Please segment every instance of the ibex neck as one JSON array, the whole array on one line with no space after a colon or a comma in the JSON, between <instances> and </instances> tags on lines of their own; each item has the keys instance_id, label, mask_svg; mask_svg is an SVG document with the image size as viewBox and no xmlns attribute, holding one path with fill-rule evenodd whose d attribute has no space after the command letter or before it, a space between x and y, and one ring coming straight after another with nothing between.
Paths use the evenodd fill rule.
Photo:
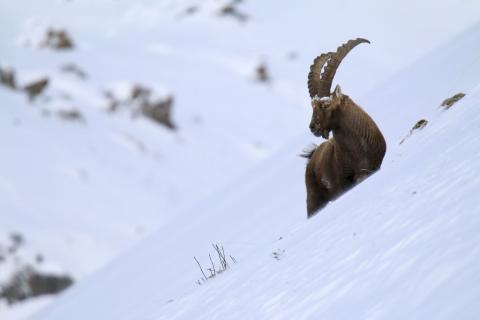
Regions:
<instances>
[{"instance_id":1,"label":"ibex neck","mask_svg":"<svg viewBox=\"0 0 480 320\"><path fill-rule=\"evenodd\" d=\"M346 95L343 102L338 108L337 112L339 113L337 118L338 120L337 125L333 131L333 135L338 145L341 149L348 149L348 151L357 151L361 150L366 153L366 144L371 143L372 135L370 123L374 121L369 116Z\"/></svg>"}]
</instances>

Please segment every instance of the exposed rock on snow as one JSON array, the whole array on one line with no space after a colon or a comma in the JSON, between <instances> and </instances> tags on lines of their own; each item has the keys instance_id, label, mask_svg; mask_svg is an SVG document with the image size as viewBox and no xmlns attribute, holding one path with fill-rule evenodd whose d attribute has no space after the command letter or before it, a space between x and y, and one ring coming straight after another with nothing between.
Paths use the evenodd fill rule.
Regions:
<instances>
[{"instance_id":1,"label":"exposed rock on snow","mask_svg":"<svg viewBox=\"0 0 480 320\"><path fill-rule=\"evenodd\" d=\"M172 130L176 128L171 119L171 117L174 100L173 96L170 95L163 99L159 100L144 100L141 105L141 112L147 117L155 121L156 122L161 124Z\"/></svg>"},{"instance_id":2,"label":"exposed rock on snow","mask_svg":"<svg viewBox=\"0 0 480 320\"><path fill-rule=\"evenodd\" d=\"M261 63L260 66L259 64L255 70L255 75L256 79L260 82L268 82L271 80L267 67L265 63Z\"/></svg>"},{"instance_id":3,"label":"exposed rock on snow","mask_svg":"<svg viewBox=\"0 0 480 320\"><path fill-rule=\"evenodd\" d=\"M231 17L242 23L243 23L249 20L249 16L238 9L237 5L243 1L236 0L226 4L220 9L219 14L220 16L227 17Z\"/></svg>"},{"instance_id":4,"label":"exposed rock on snow","mask_svg":"<svg viewBox=\"0 0 480 320\"><path fill-rule=\"evenodd\" d=\"M87 77L87 73L74 63L69 63L71 64L67 64L61 67L61 69L63 72L72 74L76 76L81 79L86 79Z\"/></svg>"},{"instance_id":5,"label":"exposed rock on snow","mask_svg":"<svg viewBox=\"0 0 480 320\"><path fill-rule=\"evenodd\" d=\"M460 92L451 97L446 99L442 102L441 107L443 107L446 109L448 109L454 104L460 100L465 96L465 94Z\"/></svg>"},{"instance_id":6,"label":"exposed rock on snow","mask_svg":"<svg viewBox=\"0 0 480 320\"><path fill-rule=\"evenodd\" d=\"M421 119L416 123L410 131L408 135L404 138L401 140L399 144L401 144L408 138L417 130L420 130L424 128L428 123L428 121L424 119Z\"/></svg>"},{"instance_id":7,"label":"exposed rock on snow","mask_svg":"<svg viewBox=\"0 0 480 320\"><path fill-rule=\"evenodd\" d=\"M57 113L57 114L60 118L68 121L85 122L85 118L83 116L79 111L75 109L70 109L72 110L59 110Z\"/></svg>"},{"instance_id":8,"label":"exposed rock on snow","mask_svg":"<svg viewBox=\"0 0 480 320\"><path fill-rule=\"evenodd\" d=\"M130 100L133 108L137 108L140 113L156 122L165 126L170 129L175 129L172 119L172 111L174 100L173 95L168 95L164 97L155 96L152 90L140 85L134 85L131 91Z\"/></svg>"},{"instance_id":9,"label":"exposed rock on snow","mask_svg":"<svg viewBox=\"0 0 480 320\"><path fill-rule=\"evenodd\" d=\"M11 304L42 295L59 293L73 284L73 279L67 275L44 274L37 271L31 266L27 265L16 272L8 282L1 287L0 292L0 299L6 299L7 303Z\"/></svg>"},{"instance_id":10,"label":"exposed rock on snow","mask_svg":"<svg viewBox=\"0 0 480 320\"><path fill-rule=\"evenodd\" d=\"M46 32L44 40L40 44L40 48L49 48L57 50L73 49L74 46L73 41L67 31L63 29L50 29Z\"/></svg>"},{"instance_id":11,"label":"exposed rock on snow","mask_svg":"<svg viewBox=\"0 0 480 320\"><path fill-rule=\"evenodd\" d=\"M0 84L1 84L11 89L16 89L16 84L15 73L13 69L3 68L0 67Z\"/></svg>"},{"instance_id":12,"label":"exposed rock on snow","mask_svg":"<svg viewBox=\"0 0 480 320\"><path fill-rule=\"evenodd\" d=\"M30 100L33 100L45 90L49 83L49 78L45 77L27 84L24 88L24 90L27 94Z\"/></svg>"}]
</instances>

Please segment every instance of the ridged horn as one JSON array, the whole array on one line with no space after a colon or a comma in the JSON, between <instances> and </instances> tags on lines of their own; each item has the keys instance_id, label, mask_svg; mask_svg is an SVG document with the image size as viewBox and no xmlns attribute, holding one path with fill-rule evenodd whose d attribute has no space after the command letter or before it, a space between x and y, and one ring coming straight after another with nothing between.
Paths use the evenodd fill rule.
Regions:
<instances>
[{"instance_id":1,"label":"ridged horn","mask_svg":"<svg viewBox=\"0 0 480 320\"><path fill-rule=\"evenodd\" d=\"M311 99L317 95L317 96L321 97L319 92L321 76L321 72L324 64L329 59L332 52L324 53L314 59L313 63L310 67L310 71L308 75L308 88Z\"/></svg>"},{"instance_id":2,"label":"ridged horn","mask_svg":"<svg viewBox=\"0 0 480 320\"><path fill-rule=\"evenodd\" d=\"M333 79L340 64L345 57L353 48L362 43L371 43L368 39L358 38L353 40L350 40L339 47L335 53L329 52L321 55L314 59L314 61L310 68L310 72L308 76L308 87L311 98L317 96L320 98L329 96Z\"/></svg>"}]
</instances>

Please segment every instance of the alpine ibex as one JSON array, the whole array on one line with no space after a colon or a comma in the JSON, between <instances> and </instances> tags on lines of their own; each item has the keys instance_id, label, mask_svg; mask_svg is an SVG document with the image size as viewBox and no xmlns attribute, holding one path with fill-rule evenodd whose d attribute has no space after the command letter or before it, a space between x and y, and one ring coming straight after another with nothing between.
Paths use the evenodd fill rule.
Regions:
<instances>
[{"instance_id":1,"label":"alpine ibex","mask_svg":"<svg viewBox=\"0 0 480 320\"><path fill-rule=\"evenodd\" d=\"M313 60L308 77L308 86L313 112L310 127L311 132L317 137L321 136L327 140L302 156L309 159L306 170L307 208L308 217L310 217L332 200L379 169L386 151L386 142L380 130L370 116L364 111L348 96L342 93L338 84L333 93L330 93L332 82L337 69L344 57L358 44L371 42L365 39L359 39L351 40L339 47L336 52L323 53ZM329 139L330 130L333 134L333 138Z\"/></svg>"}]
</instances>

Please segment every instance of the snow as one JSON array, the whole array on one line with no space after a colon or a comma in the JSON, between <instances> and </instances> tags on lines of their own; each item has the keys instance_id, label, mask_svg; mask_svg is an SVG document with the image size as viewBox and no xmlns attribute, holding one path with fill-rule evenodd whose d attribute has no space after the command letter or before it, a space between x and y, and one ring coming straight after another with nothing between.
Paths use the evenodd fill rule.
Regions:
<instances>
[{"instance_id":1,"label":"snow","mask_svg":"<svg viewBox=\"0 0 480 320\"><path fill-rule=\"evenodd\" d=\"M52 303L55 297L49 296L41 297L26 301L22 303L21 307L15 308L10 307L4 303L5 302L0 303L0 308L2 315L2 319L25 319L29 317L36 312L40 310L50 303Z\"/></svg>"},{"instance_id":2,"label":"snow","mask_svg":"<svg viewBox=\"0 0 480 320\"><path fill-rule=\"evenodd\" d=\"M317 95L315 95L313 99L313 100L321 102L331 101L331 97L323 97L321 98Z\"/></svg>"},{"instance_id":3,"label":"snow","mask_svg":"<svg viewBox=\"0 0 480 320\"><path fill-rule=\"evenodd\" d=\"M223 3L183 1L142 2L114 1L82 2L49 1L49 5L23 0L15 4L0 3L4 27L0 32L1 65L15 69L22 85L44 76L51 77L46 99L38 98L31 105L23 95L1 87L0 143L4 149L0 162L0 235L18 230L27 240L17 258L26 263L37 253L44 255L48 268L73 274L77 284L57 298L40 298L10 308L0 304L1 319L234 319L354 319L471 319L477 315L479 251L477 207L479 130L476 109L480 101L478 46L478 3L454 1L382 3L378 1L289 4L285 2L244 2L238 8L251 18L243 23L216 14ZM304 161L297 155L316 138L308 134L309 104L305 77L313 57L359 35L373 41L369 46L355 48L339 69L335 81L375 119L388 141L388 151L381 171L307 221L305 212ZM175 133L131 112L127 102L113 114L107 113L106 89L125 102L136 83L150 87L159 98L172 93L175 98L173 121L179 126ZM212 243L219 243L239 262L199 287L200 272L193 257L207 268ZM61 52L36 48L48 26L63 27L71 34L76 47L73 51ZM57 117L58 110L80 110L85 122L68 122ZM264 61L273 80L266 84L256 82L254 69ZM441 101L460 91L468 95L448 110L438 109ZM73 62L88 74L86 80L61 71L61 67ZM398 145L412 127L419 119L428 118L429 124ZM14 265L0 266L0 285L7 277ZM191 4L199 7L195 15L178 17ZM348 22L339 24L337 12Z\"/></svg>"},{"instance_id":4,"label":"snow","mask_svg":"<svg viewBox=\"0 0 480 320\"><path fill-rule=\"evenodd\" d=\"M249 255L236 258L241 262L225 275L157 310L153 319L236 319L241 312L243 318L260 319L316 319L321 318L358 319L474 319L479 310L475 303L480 293L477 271L480 264L478 201L474 195L480 184L480 179L470 174L479 170L479 159L478 146L479 118L476 108L480 102L480 90L469 92L470 100L458 105L454 114L441 114L425 132L411 139L402 154L402 159L384 166L380 172L309 221L291 226L291 231L276 231L284 238L272 243L260 245ZM244 239L260 239L257 235L251 236L247 228L228 238L234 243L242 241L236 237L242 234ZM269 253L279 247L285 252L279 262L272 259ZM461 125L465 130L462 136L451 134ZM462 157L436 156L442 153L447 155L456 154ZM139 311L139 318L148 318L146 313ZM278 219L287 219L279 211ZM57 319L54 314L46 319Z\"/></svg>"},{"instance_id":5,"label":"snow","mask_svg":"<svg viewBox=\"0 0 480 320\"><path fill-rule=\"evenodd\" d=\"M294 153L311 138L305 134L228 188L193 208L189 214L173 222L63 296L53 305L37 315L34 319L90 318L141 319L287 319L350 318L371 319L473 319L479 311L475 303L479 295L477 270L480 266L478 227L480 223L476 195L480 180L473 172L480 170L479 151L479 117L477 107L480 102L480 88L478 84L472 89L466 90L467 96L447 111L438 109L439 102L414 108L399 100L392 102L391 107L378 110L376 120L388 129L396 122L390 110L402 106L412 114L429 113L429 125L399 146L393 130L386 130L389 143L389 156L379 172L309 220L304 219L303 163ZM212 242L221 243L238 261L229 270L199 286L194 282L201 276L192 256L199 257L202 264L208 265L208 252ZM413 76L410 68L393 80L397 83L409 80L412 87L421 85L424 78ZM468 32L450 45L469 46L479 27ZM404 96L400 84L395 91L379 91L385 100ZM429 70L435 70L450 60L434 59L433 53L428 64ZM415 96L421 101L428 98L429 90L420 90ZM429 83L434 86L443 81L432 73ZM403 131L408 131L411 123L403 123ZM279 260L272 257L274 252L281 252Z\"/></svg>"}]
</instances>

